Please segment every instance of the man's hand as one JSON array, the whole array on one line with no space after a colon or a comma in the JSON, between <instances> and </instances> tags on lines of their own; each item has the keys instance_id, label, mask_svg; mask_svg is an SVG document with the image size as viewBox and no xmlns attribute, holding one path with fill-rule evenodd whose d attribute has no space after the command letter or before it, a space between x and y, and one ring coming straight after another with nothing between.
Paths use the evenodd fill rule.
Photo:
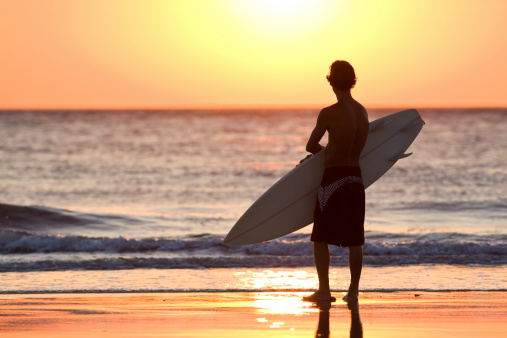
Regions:
<instances>
[{"instance_id":1,"label":"man's hand","mask_svg":"<svg viewBox=\"0 0 507 338\"><path fill-rule=\"evenodd\" d=\"M308 155L303 159L299 162L299 164L303 163L305 161L313 155L311 154Z\"/></svg>"}]
</instances>

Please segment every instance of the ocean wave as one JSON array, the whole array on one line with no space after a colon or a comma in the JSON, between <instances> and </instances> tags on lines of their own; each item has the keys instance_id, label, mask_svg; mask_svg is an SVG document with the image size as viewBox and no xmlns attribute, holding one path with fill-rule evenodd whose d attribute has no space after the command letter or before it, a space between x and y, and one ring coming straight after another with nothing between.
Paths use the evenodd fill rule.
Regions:
<instances>
[{"instance_id":1,"label":"ocean wave","mask_svg":"<svg viewBox=\"0 0 507 338\"><path fill-rule=\"evenodd\" d=\"M283 256L260 255L256 256L200 256L167 258L153 257L117 257L90 259L45 259L25 261L13 260L5 260L0 263L0 272L56 271L79 270L122 270L145 269L197 269L220 268L285 268L308 267L313 266L314 262L312 256ZM496 255L482 254L478 255L412 255L364 256L364 266L376 267L436 264L478 266L495 266L507 264L507 260L503 257ZM331 266L338 267L346 267L348 263L348 258L344 256L331 256Z\"/></svg>"},{"instance_id":2,"label":"ocean wave","mask_svg":"<svg viewBox=\"0 0 507 338\"><path fill-rule=\"evenodd\" d=\"M46 232L51 230L70 229L102 229L112 231L116 229L120 229L123 225L140 223L141 221L134 218L120 215L99 215L72 211L41 206L20 206L16 205L0 204L0 230L18 230L27 231Z\"/></svg>"},{"instance_id":3,"label":"ocean wave","mask_svg":"<svg viewBox=\"0 0 507 338\"><path fill-rule=\"evenodd\" d=\"M39 234L19 231L0 231L0 254L27 253L80 252L111 252L120 253L153 252L163 252L190 253L196 250L203 250L209 253L255 255L302 256L312 255L312 244L309 240L309 234L292 234L268 242L237 246L226 246L222 244L223 236L210 234L206 234L169 238L129 238L121 236L117 237L96 237L65 235ZM475 235L452 233L406 234L376 233L366 233L365 255L428 255L451 254L483 254L502 255L507 254L506 235ZM331 253L335 255L345 255L347 251L343 248L331 246Z\"/></svg>"},{"instance_id":4,"label":"ocean wave","mask_svg":"<svg viewBox=\"0 0 507 338\"><path fill-rule=\"evenodd\" d=\"M192 236L180 239L164 239L152 238L138 239L121 236L113 238L111 237L96 237L65 235L39 234L17 231L0 231L0 254L37 253L74 252L104 252L125 253L154 251L175 252L189 251L195 249L204 249L221 247L223 238L216 236Z\"/></svg>"},{"instance_id":5,"label":"ocean wave","mask_svg":"<svg viewBox=\"0 0 507 338\"><path fill-rule=\"evenodd\" d=\"M177 238L147 238L141 239L52 235L45 235L12 231L1 231L0 236L0 253L3 257L0 267L0 271L108 270L148 268L165 269L183 269L249 267L292 267L313 265L312 245L307 234L293 234L268 242L249 245L227 247L222 244L223 236L207 234ZM504 238L491 235L484 236L450 233L438 233L415 235L401 235L385 233L369 233L364 248L364 263L368 266L386 266L432 264L471 265L507 265L507 246ZM331 246L332 264L336 266L346 266L348 258L346 249Z\"/></svg>"}]
</instances>

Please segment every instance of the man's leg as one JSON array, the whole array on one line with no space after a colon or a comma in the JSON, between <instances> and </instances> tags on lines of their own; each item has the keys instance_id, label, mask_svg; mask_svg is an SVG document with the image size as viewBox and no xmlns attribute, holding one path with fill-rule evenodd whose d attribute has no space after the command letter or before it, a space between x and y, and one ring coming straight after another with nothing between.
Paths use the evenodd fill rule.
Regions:
<instances>
[{"instance_id":1,"label":"man's leg","mask_svg":"<svg viewBox=\"0 0 507 338\"><path fill-rule=\"evenodd\" d=\"M349 248L349 264L351 276L351 280L349 288L347 295L343 299L344 301L351 302L357 302L358 297L359 283L362 269L363 255L363 250L362 246L354 246Z\"/></svg>"},{"instance_id":2,"label":"man's leg","mask_svg":"<svg viewBox=\"0 0 507 338\"><path fill-rule=\"evenodd\" d=\"M303 301L312 301L312 302L321 300L332 301L337 300L333 297L331 297L329 282L329 273L330 255L329 251L328 244L324 242L314 242L314 259L316 267L319 280L319 287L318 291L311 295L303 297Z\"/></svg>"},{"instance_id":3,"label":"man's leg","mask_svg":"<svg viewBox=\"0 0 507 338\"><path fill-rule=\"evenodd\" d=\"M322 294L329 294L330 296L329 276L330 255L329 251L328 244L324 242L314 242L314 259L317 272L319 280L319 287L318 292Z\"/></svg>"}]
</instances>

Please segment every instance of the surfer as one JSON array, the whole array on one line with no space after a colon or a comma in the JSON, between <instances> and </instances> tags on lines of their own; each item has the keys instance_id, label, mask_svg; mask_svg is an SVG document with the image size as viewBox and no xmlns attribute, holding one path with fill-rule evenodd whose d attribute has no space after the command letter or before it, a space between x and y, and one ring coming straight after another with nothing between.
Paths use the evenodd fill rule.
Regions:
<instances>
[{"instance_id":1,"label":"surfer","mask_svg":"<svg viewBox=\"0 0 507 338\"><path fill-rule=\"evenodd\" d=\"M359 157L366 141L369 124L365 108L351 96L351 89L356 85L356 76L353 68L348 62L339 60L331 65L327 78L337 98L337 103L322 109L318 117L316 125L307 143L306 150L312 154L318 153L323 147L319 143L327 130L328 140L325 161L325 170L318 193L314 215L314 224L311 240L314 244L314 258L319 280L319 289L313 294L302 299L306 301L317 302L326 301L335 301L330 292L329 279L329 267L330 261L329 244L348 248L351 279L347 295L342 299L348 303L349 308L356 308L358 304L358 293L363 257L365 201L365 196L359 163ZM304 160L313 155L308 155Z\"/></svg>"}]
</instances>

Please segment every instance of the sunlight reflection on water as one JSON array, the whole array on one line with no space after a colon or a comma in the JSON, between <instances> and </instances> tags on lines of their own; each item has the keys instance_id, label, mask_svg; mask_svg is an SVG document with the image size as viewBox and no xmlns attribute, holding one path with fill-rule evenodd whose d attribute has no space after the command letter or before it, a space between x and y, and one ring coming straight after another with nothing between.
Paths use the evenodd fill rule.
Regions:
<instances>
[{"instance_id":1,"label":"sunlight reflection on water","mask_svg":"<svg viewBox=\"0 0 507 338\"><path fill-rule=\"evenodd\" d=\"M318 281L316 275L304 270L294 270L292 271L288 270L275 271L271 270L257 271L249 271L243 272L236 272L234 276L239 277L239 281L245 289L282 289L285 287L290 286L294 289L311 289L316 287Z\"/></svg>"},{"instance_id":2,"label":"sunlight reflection on water","mask_svg":"<svg viewBox=\"0 0 507 338\"><path fill-rule=\"evenodd\" d=\"M309 303L302 301L302 297L309 294L309 292L276 292L274 293L255 293L251 295L256 299L251 306L257 309L258 312L262 314L283 314L304 315L308 315L319 311L318 308L311 307Z\"/></svg>"}]
</instances>

